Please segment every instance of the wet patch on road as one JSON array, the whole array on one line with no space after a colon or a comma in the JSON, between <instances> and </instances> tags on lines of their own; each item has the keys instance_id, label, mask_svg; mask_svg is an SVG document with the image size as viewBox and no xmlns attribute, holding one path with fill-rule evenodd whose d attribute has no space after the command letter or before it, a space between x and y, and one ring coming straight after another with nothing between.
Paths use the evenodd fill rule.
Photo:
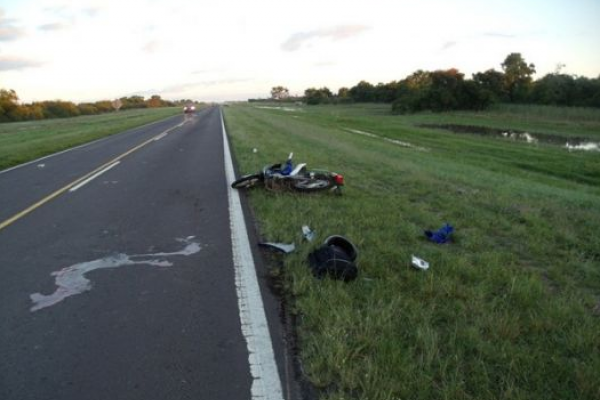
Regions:
<instances>
[{"instance_id":1,"label":"wet patch on road","mask_svg":"<svg viewBox=\"0 0 600 400\"><path fill-rule=\"evenodd\" d=\"M116 268L134 265L144 265L164 268L173 266L173 263L164 259L165 258L176 256L188 256L197 253L201 250L200 244L191 240L195 237L191 236L184 239L177 239L177 241L185 244L185 247L181 250L173 252L163 252L148 254L129 255L121 253L107 257L91 261L84 262L72 265L51 273L55 278L55 283L57 287L54 293L47 295L36 293L31 294L30 298L33 303L30 311L34 312L47 307L53 306L68 297L83 293L92 289L92 284L90 280L85 277L86 273L99 269Z\"/></svg>"}]
</instances>

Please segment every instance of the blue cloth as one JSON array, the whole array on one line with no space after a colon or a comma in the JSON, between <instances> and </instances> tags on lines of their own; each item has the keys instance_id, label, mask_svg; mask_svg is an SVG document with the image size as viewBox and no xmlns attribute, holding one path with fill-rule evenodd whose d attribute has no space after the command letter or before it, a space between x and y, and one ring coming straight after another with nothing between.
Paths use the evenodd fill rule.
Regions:
<instances>
[{"instance_id":1,"label":"blue cloth","mask_svg":"<svg viewBox=\"0 0 600 400\"><path fill-rule=\"evenodd\" d=\"M290 175L290 174L293 170L293 166L292 161L288 159L285 164L283 168L281 170L281 174L284 175Z\"/></svg>"},{"instance_id":2,"label":"blue cloth","mask_svg":"<svg viewBox=\"0 0 600 400\"><path fill-rule=\"evenodd\" d=\"M424 232L427 238L431 241L435 243L441 244L445 243L450 239L450 235L453 233L454 229L450 224L446 223L444 226L437 231L433 232L428 230Z\"/></svg>"}]
</instances>

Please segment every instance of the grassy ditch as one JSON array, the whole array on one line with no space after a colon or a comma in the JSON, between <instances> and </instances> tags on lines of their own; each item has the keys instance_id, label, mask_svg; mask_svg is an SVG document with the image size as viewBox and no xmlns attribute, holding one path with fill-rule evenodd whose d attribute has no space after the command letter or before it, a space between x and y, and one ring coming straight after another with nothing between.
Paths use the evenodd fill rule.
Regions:
<instances>
[{"instance_id":1,"label":"grassy ditch","mask_svg":"<svg viewBox=\"0 0 600 400\"><path fill-rule=\"evenodd\" d=\"M322 399L390 400L395 399L600 399L600 187L600 152L571 151L553 144L533 144L421 127L425 124L465 124L534 131L599 139L600 115L596 113L582 124L578 119L561 119L553 112L527 119L528 108L493 110L487 113L422 114L410 116L392 116L384 105L342 106L297 107L288 110L236 105L225 109L226 123L240 171L253 172L270 163L284 160L289 151L294 151L296 161L345 174L347 185L343 196L278 193L257 189L248 193L261 236L268 241L296 242L298 251L284 257L282 266L273 268L273 274L280 274L298 324L299 345L304 374L320 391ZM317 243L333 233L349 237L359 248L359 279L350 283L312 278L305 257L317 244L302 243L301 226L307 224L317 232ZM447 221L457 229L451 244L437 245L426 241L422 230L440 228ZM429 271L417 271L409 265L413 253L431 263Z\"/></svg>"},{"instance_id":2,"label":"grassy ditch","mask_svg":"<svg viewBox=\"0 0 600 400\"><path fill-rule=\"evenodd\" d=\"M4 123L0 124L0 170L75 146L126 130L181 113L181 108L162 108L130 110L107 114L60 119L55 119L25 122Z\"/></svg>"}]
</instances>

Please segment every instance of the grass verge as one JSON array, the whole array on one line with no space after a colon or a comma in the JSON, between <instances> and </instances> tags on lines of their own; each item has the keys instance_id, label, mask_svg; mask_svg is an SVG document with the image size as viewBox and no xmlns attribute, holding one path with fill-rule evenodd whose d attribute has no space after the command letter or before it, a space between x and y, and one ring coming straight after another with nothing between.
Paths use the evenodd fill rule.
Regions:
<instances>
[{"instance_id":1,"label":"grass verge","mask_svg":"<svg viewBox=\"0 0 600 400\"><path fill-rule=\"evenodd\" d=\"M4 123L0 124L0 170L69 148L129 129L156 121L174 115L181 113L181 108L168 108L144 109L121 111L116 113L60 119L55 119L25 122Z\"/></svg>"},{"instance_id":2,"label":"grass verge","mask_svg":"<svg viewBox=\"0 0 600 400\"><path fill-rule=\"evenodd\" d=\"M293 150L297 161L343 173L348 183L343 196L304 195L253 190L248 193L261 236L268 241L296 242L299 250L283 258L283 266L272 272L280 275L298 322L298 334L303 370L324 399L580 399L600 399L600 273L600 154L589 152L570 152L558 146L529 144L417 127L424 123L459 123L584 136L598 132L600 116L589 117L583 128L578 121L559 120L555 112L526 120L527 108L493 110L487 113L461 113L390 116L387 106L359 105L351 106L298 107L294 110L263 109L249 106L233 106L225 109L226 123L241 173L258 171L265 164L281 161ZM317 244L303 243L300 228L304 223L317 231L317 243L333 233L349 237L359 248L360 277L351 283L314 279L308 270L306 256ZM436 229L448 221L456 227L453 243L437 246L424 239L423 229ZM409 266L412 253L430 262L432 268L424 273Z\"/></svg>"}]
</instances>

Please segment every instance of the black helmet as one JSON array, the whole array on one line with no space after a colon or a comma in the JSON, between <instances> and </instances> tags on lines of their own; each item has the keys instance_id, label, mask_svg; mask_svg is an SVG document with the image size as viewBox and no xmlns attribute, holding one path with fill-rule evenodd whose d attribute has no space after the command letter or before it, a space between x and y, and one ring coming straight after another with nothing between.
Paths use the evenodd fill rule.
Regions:
<instances>
[{"instance_id":1,"label":"black helmet","mask_svg":"<svg viewBox=\"0 0 600 400\"><path fill-rule=\"evenodd\" d=\"M350 260L355 261L358 255L358 251L354 245L346 238L342 236L338 235L333 235L326 238L324 242L325 246L334 246L340 249L345 252Z\"/></svg>"},{"instance_id":2,"label":"black helmet","mask_svg":"<svg viewBox=\"0 0 600 400\"><path fill-rule=\"evenodd\" d=\"M325 241L324 245L310 253L308 259L314 275L320 279L327 275L334 279L340 279L346 281L352 280L356 278L358 273L358 268L354 262L358 253L356 247L347 239L338 235L328 237Z\"/></svg>"}]
</instances>

